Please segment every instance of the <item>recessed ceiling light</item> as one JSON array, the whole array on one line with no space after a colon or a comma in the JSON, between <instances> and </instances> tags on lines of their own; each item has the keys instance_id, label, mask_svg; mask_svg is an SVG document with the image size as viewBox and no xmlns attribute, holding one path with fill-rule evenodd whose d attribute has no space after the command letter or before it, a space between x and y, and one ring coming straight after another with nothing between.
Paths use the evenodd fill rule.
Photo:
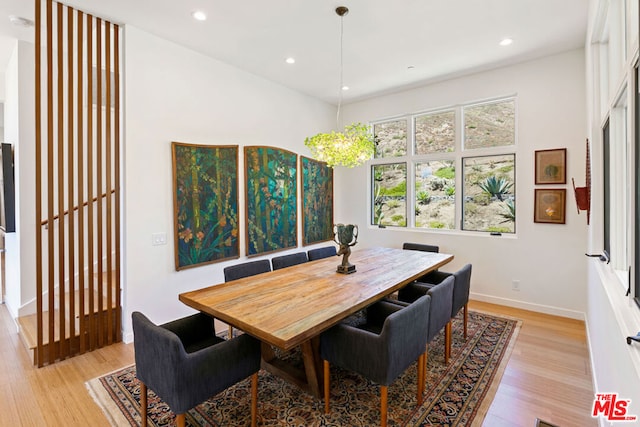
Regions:
<instances>
[{"instance_id":1,"label":"recessed ceiling light","mask_svg":"<svg viewBox=\"0 0 640 427\"><path fill-rule=\"evenodd\" d=\"M345 85L343 87L342 85L342 90L344 91L348 91L349 89L349 87Z\"/></svg>"},{"instance_id":2,"label":"recessed ceiling light","mask_svg":"<svg viewBox=\"0 0 640 427\"><path fill-rule=\"evenodd\" d=\"M26 18L13 15L9 15L9 19L11 23L17 26L26 27L31 27L35 26L33 21Z\"/></svg>"},{"instance_id":3,"label":"recessed ceiling light","mask_svg":"<svg viewBox=\"0 0 640 427\"><path fill-rule=\"evenodd\" d=\"M205 21L207 18L207 16L205 12L201 11L194 11L192 14L193 18L199 21Z\"/></svg>"},{"instance_id":4,"label":"recessed ceiling light","mask_svg":"<svg viewBox=\"0 0 640 427\"><path fill-rule=\"evenodd\" d=\"M510 38L505 38L499 42L500 46L507 46L513 43L513 40Z\"/></svg>"},{"instance_id":5,"label":"recessed ceiling light","mask_svg":"<svg viewBox=\"0 0 640 427\"><path fill-rule=\"evenodd\" d=\"M294 64L296 62L294 57L289 57L286 59L286 63L290 64Z\"/></svg>"}]
</instances>

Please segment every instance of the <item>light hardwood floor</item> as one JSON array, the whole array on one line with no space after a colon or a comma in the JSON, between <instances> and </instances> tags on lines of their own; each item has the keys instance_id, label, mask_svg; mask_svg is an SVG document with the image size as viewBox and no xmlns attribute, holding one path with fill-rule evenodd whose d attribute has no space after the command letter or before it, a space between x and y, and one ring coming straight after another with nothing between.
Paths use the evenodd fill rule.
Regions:
<instances>
[{"instance_id":1,"label":"light hardwood floor","mask_svg":"<svg viewBox=\"0 0 640 427\"><path fill-rule=\"evenodd\" d=\"M597 425L590 415L593 397L590 367L583 322L473 301L470 308L516 317L524 321L518 339L494 400L485 419L484 426L534 427L536 417L563 427ZM132 363L134 359L133 345L117 344L39 369L33 366L5 306L0 305L0 426L109 426L108 422L87 392L84 383L88 380Z\"/></svg>"},{"instance_id":2,"label":"light hardwood floor","mask_svg":"<svg viewBox=\"0 0 640 427\"><path fill-rule=\"evenodd\" d=\"M587 345L584 322L570 319L490 304L471 301L470 308L478 310L512 316L523 321L515 346L495 397L483 425L491 427L534 427L536 418L563 427L580 427L597 426L597 421L590 416L594 397L590 360Z\"/></svg>"}]
</instances>

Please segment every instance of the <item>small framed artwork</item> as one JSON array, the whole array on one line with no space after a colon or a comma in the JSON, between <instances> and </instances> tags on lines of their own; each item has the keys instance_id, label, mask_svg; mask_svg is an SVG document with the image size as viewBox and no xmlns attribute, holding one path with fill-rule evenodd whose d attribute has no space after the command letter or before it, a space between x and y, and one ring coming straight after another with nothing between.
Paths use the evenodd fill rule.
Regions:
<instances>
[{"instance_id":1,"label":"small framed artwork","mask_svg":"<svg viewBox=\"0 0 640 427\"><path fill-rule=\"evenodd\" d=\"M534 222L539 223L565 224L566 200L566 189L535 189L534 216Z\"/></svg>"},{"instance_id":2,"label":"small framed artwork","mask_svg":"<svg viewBox=\"0 0 640 427\"><path fill-rule=\"evenodd\" d=\"M535 151L535 185L550 184L566 184L566 148L561 149L541 150Z\"/></svg>"}]
</instances>

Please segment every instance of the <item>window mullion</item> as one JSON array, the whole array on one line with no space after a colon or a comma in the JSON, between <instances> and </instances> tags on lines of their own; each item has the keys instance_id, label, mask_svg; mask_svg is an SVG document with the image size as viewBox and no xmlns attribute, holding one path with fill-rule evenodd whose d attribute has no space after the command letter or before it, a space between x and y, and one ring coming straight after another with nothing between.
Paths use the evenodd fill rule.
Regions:
<instances>
[{"instance_id":1,"label":"window mullion","mask_svg":"<svg viewBox=\"0 0 640 427\"><path fill-rule=\"evenodd\" d=\"M407 227L412 228L416 228L416 217L415 213L416 205L415 162L414 160L415 156L415 116L408 116L408 126L409 128L407 138L407 143L408 145L407 150L408 156L406 164L407 164L407 188L406 192L407 220Z\"/></svg>"},{"instance_id":2,"label":"window mullion","mask_svg":"<svg viewBox=\"0 0 640 427\"><path fill-rule=\"evenodd\" d=\"M462 162L463 155L464 128L463 109L461 105L456 108L455 122L456 128L455 151L455 168L456 172L455 179L456 192L455 197L455 230L462 230L463 211L463 188L464 182Z\"/></svg>"}]
</instances>

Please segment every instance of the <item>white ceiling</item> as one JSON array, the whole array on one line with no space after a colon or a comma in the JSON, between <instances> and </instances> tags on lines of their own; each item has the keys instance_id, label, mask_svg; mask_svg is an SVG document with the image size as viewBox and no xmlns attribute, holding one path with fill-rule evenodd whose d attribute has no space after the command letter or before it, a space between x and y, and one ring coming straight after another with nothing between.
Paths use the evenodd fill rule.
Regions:
<instances>
[{"instance_id":1,"label":"white ceiling","mask_svg":"<svg viewBox=\"0 0 640 427\"><path fill-rule=\"evenodd\" d=\"M285 86L331 103L337 103L339 91L340 18L334 13L337 6L346 6L351 10L344 18L344 83L351 88L344 95L344 103L442 79L446 76L463 74L583 47L586 38L588 0L254 0L69 0L63 3L123 25L129 24ZM34 19L34 0L1 0L0 5L0 71L9 59L5 52L6 38L33 40L33 30L14 26L8 21L9 14ZM209 19L197 23L190 14L197 9L205 11ZM506 47L499 46L499 40L511 37L515 43ZM286 64L285 59L291 56L297 60L293 65Z\"/></svg>"}]
</instances>

